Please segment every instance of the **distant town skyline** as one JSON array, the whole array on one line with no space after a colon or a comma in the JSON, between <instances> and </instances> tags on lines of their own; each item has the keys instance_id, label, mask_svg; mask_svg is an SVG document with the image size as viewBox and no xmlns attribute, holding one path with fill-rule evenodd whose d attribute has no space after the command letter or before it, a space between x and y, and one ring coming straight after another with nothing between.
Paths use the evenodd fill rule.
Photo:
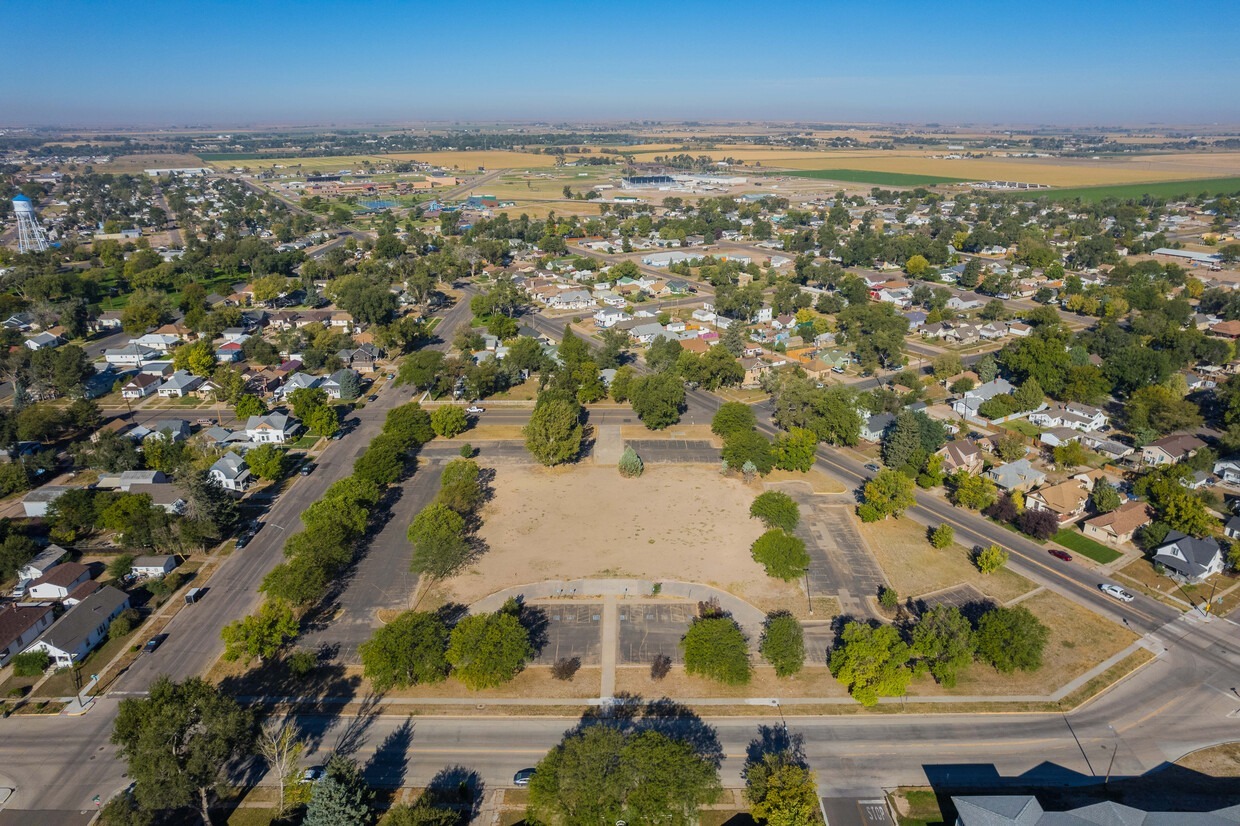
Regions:
<instances>
[{"instance_id":1,"label":"distant town skyline","mask_svg":"<svg viewBox=\"0 0 1240 826\"><path fill-rule=\"evenodd\" d=\"M511 4L480 0L467 7L430 3L231 2L189 5L142 2L108 6L53 0L5 7L4 18L11 50L0 98L0 126L354 125L421 121L636 120L782 120L1090 125L1207 124L1240 122L1240 94L1231 81L1240 65L1236 53L1212 48L1223 32L1240 30L1240 6L1192 9L1156 2L1053 2L1013 6L964 0L948 8L914 2L754 4L691 1L671 7L642 0L602 10L563 2Z\"/></svg>"}]
</instances>

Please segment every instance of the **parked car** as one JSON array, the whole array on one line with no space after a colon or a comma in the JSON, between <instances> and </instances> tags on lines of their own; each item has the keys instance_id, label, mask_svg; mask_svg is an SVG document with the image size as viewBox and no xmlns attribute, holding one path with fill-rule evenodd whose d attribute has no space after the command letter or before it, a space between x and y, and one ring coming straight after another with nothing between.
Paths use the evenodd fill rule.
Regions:
<instances>
[{"instance_id":1,"label":"parked car","mask_svg":"<svg viewBox=\"0 0 1240 826\"><path fill-rule=\"evenodd\" d=\"M313 766L308 768L303 772L299 782L303 784L312 784L320 780L325 775L325 770L323 766Z\"/></svg>"},{"instance_id":2,"label":"parked car","mask_svg":"<svg viewBox=\"0 0 1240 826\"><path fill-rule=\"evenodd\" d=\"M867 463L864 467L865 470L870 472L877 473L881 470L880 466L875 463Z\"/></svg>"},{"instance_id":3,"label":"parked car","mask_svg":"<svg viewBox=\"0 0 1240 826\"><path fill-rule=\"evenodd\" d=\"M312 464L307 464L302 467L300 471L300 475L304 476L308 476L312 472L314 465Z\"/></svg>"},{"instance_id":4,"label":"parked car","mask_svg":"<svg viewBox=\"0 0 1240 826\"><path fill-rule=\"evenodd\" d=\"M520 787L528 786L536 771L534 768L527 768L517 771L513 778L513 785Z\"/></svg>"},{"instance_id":5,"label":"parked car","mask_svg":"<svg viewBox=\"0 0 1240 826\"><path fill-rule=\"evenodd\" d=\"M211 426L215 424L214 420L207 418L200 418L196 420L199 425L207 426Z\"/></svg>"},{"instance_id":6,"label":"parked car","mask_svg":"<svg viewBox=\"0 0 1240 826\"><path fill-rule=\"evenodd\" d=\"M374 402L378 400L378 398L377 394L371 394L367 399L368 402Z\"/></svg>"},{"instance_id":7,"label":"parked car","mask_svg":"<svg viewBox=\"0 0 1240 826\"><path fill-rule=\"evenodd\" d=\"M1133 595L1125 590L1120 586L1108 583L1104 583L1099 585L1100 590L1110 596L1123 602L1128 603L1132 602L1135 598Z\"/></svg>"},{"instance_id":8,"label":"parked car","mask_svg":"<svg viewBox=\"0 0 1240 826\"><path fill-rule=\"evenodd\" d=\"M146 643L143 648L143 653L153 653L167 638L169 634L157 634Z\"/></svg>"},{"instance_id":9,"label":"parked car","mask_svg":"<svg viewBox=\"0 0 1240 826\"><path fill-rule=\"evenodd\" d=\"M1066 562L1071 562L1073 558L1069 553L1059 549L1049 549L1049 554L1056 558Z\"/></svg>"},{"instance_id":10,"label":"parked car","mask_svg":"<svg viewBox=\"0 0 1240 826\"><path fill-rule=\"evenodd\" d=\"M466 412L470 414L480 414L485 412L485 408L476 405L472 405L466 408Z\"/></svg>"},{"instance_id":11,"label":"parked car","mask_svg":"<svg viewBox=\"0 0 1240 826\"><path fill-rule=\"evenodd\" d=\"M248 534L245 534L238 537L235 542L235 549L242 549L247 545L250 538Z\"/></svg>"}]
</instances>

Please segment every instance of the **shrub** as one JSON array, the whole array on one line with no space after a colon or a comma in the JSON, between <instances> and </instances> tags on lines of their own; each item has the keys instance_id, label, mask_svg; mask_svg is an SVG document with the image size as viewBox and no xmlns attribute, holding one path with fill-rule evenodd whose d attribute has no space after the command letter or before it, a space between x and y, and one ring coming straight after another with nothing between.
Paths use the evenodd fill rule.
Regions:
<instances>
[{"instance_id":1,"label":"shrub","mask_svg":"<svg viewBox=\"0 0 1240 826\"><path fill-rule=\"evenodd\" d=\"M633 478L640 477L644 471L644 463L631 446L626 446L618 463L618 469L621 475L626 478Z\"/></svg>"},{"instance_id":2,"label":"shrub","mask_svg":"<svg viewBox=\"0 0 1240 826\"><path fill-rule=\"evenodd\" d=\"M460 456L467 459L472 458L474 453L474 448L470 443L466 443L461 446L459 453Z\"/></svg>"},{"instance_id":3,"label":"shrub","mask_svg":"<svg viewBox=\"0 0 1240 826\"><path fill-rule=\"evenodd\" d=\"M1057 517L1050 511L1028 509L1017 517L1016 526L1023 532L1039 540L1047 540L1058 532L1060 526Z\"/></svg>"},{"instance_id":4,"label":"shrub","mask_svg":"<svg viewBox=\"0 0 1240 826\"><path fill-rule=\"evenodd\" d=\"M13 656L11 662L15 675L21 677L36 677L44 673L51 666L51 657L46 651L30 651Z\"/></svg>"},{"instance_id":5,"label":"shrub","mask_svg":"<svg viewBox=\"0 0 1240 826\"><path fill-rule=\"evenodd\" d=\"M128 608L121 612L112 622L108 630L109 639L120 639L130 634L140 619L140 615L136 609Z\"/></svg>"},{"instance_id":6,"label":"shrub","mask_svg":"<svg viewBox=\"0 0 1240 826\"><path fill-rule=\"evenodd\" d=\"M748 647L744 634L734 620L723 617L696 619L680 641L684 651L686 673L704 676L729 685L746 684L750 678L750 666L748 656Z\"/></svg>"},{"instance_id":7,"label":"shrub","mask_svg":"<svg viewBox=\"0 0 1240 826\"><path fill-rule=\"evenodd\" d=\"M765 533L756 540L750 548L754 560L762 564L768 576L779 578L785 581L791 581L803 575L808 567L810 560L803 541L781 529L773 529Z\"/></svg>"},{"instance_id":8,"label":"shrub","mask_svg":"<svg viewBox=\"0 0 1240 826\"><path fill-rule=\"evenodd\" d=\"M300 649L293 652L288 656L286 661L289 671L296 676L303 678L310 674L317 665L318 659L315 652L305 649Z\"/></svg>"},{"instance_id":9,"label":"shrub","mask_svg":"<svg viewBox=\"0 0 1240 826\"><path fill-rule=\"evenodd\" d=\"M886 586L881 586L879 591L878 600L880 605L884 610L893 612L897 609L899 602L898 592L894 589Z\"/></svg>"},{"instance_id":10,"label":"shrub","mask_svg":"<svg viewBox=\"0 0 1240 826\"><path fill-rule=\"evenodd\" d=\"M951 525L941 524L930 532L929 541L932 546L937 549L942 549L951 545L954 540L954 530Z\"/></svg>"},{"instance_id":11,"label":"shrub","mask_svg":"<svg viewBox=\"0 0 1240 826\"><path fill-rule=\"evenodd\" d=\"M656 654L652 661L650 674L652 680L658 681L663 679L670 672L672 665L672 661L669 655L663 654Z\"/></svg>"},{"instance_id":12,"label":"shrub","mask_svg":"<svg viewBox=\"0 0 1240 826\"><path fill-rule=\"evenodd\" d=\"M1049 630L1026 607L1018 606L1009 608L1001 606L993 609L982 616L979 622L976 637L978 656L1001 672L1009 673L1017 669L1031 671L1041 667L1043 650L1049 637Z\"/></svg>"},{"instance_id":13,"label":"shrub","mask_svg":"<svg viewBox=\"0 0 1240 826\"><path fill-rule=\"evenodd\" d=\"M552 675L555 679L563 681L571 681L581 666L581 662L579 657L573 657L571 658L561 658L556 661L552 667Z\"/></svg>"},{"instance_id":14,"label":"shrub","mask_svg":"<svg viewBox=\"0 0 1240 826\"><path fill-rule=\"evenodd\" d=\"M759 649L763 658L774 667L777 676L784 677L800 672L804 664L805 656L804 636L801 624L788 612L782 611L769 614L766 621Z\"/></svg>"},{"instance_id":15,"label":"shrub","mask_svg":"<svg viewBox=\"0 0 1240 826\"><path fill-rule=\"evenodd\" d=\"M974 556L974 563L981 572L987 574L993 573L1004 567L1008 560L1008 553L997 544L993 544L977 550Z\"/></svg>"}]
</instances>

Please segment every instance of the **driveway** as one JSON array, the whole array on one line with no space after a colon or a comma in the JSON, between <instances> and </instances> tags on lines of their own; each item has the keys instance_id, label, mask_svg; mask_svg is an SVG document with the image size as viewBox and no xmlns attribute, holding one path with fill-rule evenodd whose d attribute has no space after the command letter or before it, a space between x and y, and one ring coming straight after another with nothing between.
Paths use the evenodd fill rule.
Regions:
<instances>
[{"instance_id":1,"label":"driveway","mask_svg":"<svg viewBox=\"0 0 1240 826\"><path fill-rule=\"evenodd\" d=\"M821 504L812 494L792 494L801 508L802 518L795 534L804 541L811 558L808 576L811 595L835 595L839 599L842 613L863 618L872 614L865 598L875 596L885 581L880 567L866 547L854 523L849 506Z\"/></svg>"}]
</instances>

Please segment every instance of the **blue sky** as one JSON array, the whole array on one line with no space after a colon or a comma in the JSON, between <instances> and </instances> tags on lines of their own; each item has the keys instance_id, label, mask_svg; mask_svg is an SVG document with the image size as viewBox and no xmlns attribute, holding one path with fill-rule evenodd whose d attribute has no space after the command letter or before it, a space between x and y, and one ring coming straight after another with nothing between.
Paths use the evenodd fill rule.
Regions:
<instances>
[{"instance_id":1,"label":"blue sky","mask_svg":"<svg viewBox=\"0 0 1240 826\"><path fill-rule=\"evenodd\" d=\"M1057 124L1240 123L1240 56L1231 45L1240 29L1240 4L1131 0L931 3L871 0L761 3L633 0L613 3L458 0L341 3L281 0L124 2L45 0L3 4L7 75L0 84L0 125L175 125L354 124L454 120L796 119L830 121Z\"/></svg>"}]
</instances>

